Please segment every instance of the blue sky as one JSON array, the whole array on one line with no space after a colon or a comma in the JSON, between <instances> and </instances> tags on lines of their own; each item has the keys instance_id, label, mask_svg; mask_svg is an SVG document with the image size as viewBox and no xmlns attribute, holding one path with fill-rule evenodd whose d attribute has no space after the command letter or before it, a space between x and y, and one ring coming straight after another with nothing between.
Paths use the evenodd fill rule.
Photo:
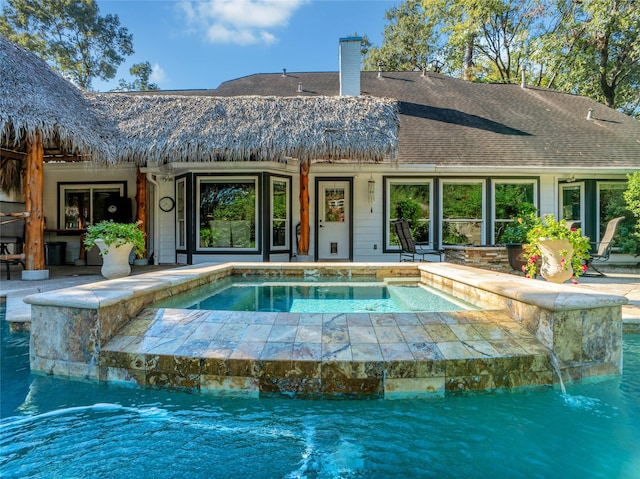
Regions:
<instances>
[{"instance_id":1,"label":"blue sky","mask_svg":"<svg viewBox=\"0 0 640 479\"><path fill-rule=\"evenodd\" d=\"M214 88L224 81L251 74L281 72L284 67L290 72L338 70L338 42L341 37L366 34L375 45L380 45L385 24L385 12L401 1L375 0L212 0L193 2L154 0L98 0L101 16L109 13L118 15L122 24L133 34L135 54L127 58L121 66L115 79L109 82L94 80L93 89L105 91L115 88L120 78L130 79L128 70L133 63L149 61L154 69L153 80L164 90Z\"/></svg>"}]
</instances>

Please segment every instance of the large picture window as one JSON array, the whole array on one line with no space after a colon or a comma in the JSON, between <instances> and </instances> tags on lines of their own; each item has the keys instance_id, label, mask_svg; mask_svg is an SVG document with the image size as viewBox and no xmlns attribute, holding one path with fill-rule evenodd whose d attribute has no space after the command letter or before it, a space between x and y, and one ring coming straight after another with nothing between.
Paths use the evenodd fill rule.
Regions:
<instances>
[{"instance_id":1,"label":"large picture window","mask_svg":"<svg viewBox=\"0 0 640 479\"><path fill-rule=\"evenodd\" d=\"M397 249L400 244L393 225L394 220L403 218L408 220L413 238L416 242L432 244L433 240L432 233L432 181L424 180L394 179L387 179L387 195L386 220L387 226L386 249Z\"/></svg>"},{"instance_id":2,"label":"large picture window","mask_svg":"<svg viewBox=\"0 0 640 479\"><path fill-rule=\"evenodd\" d=\"M110 199L126 196L126 182L114 182L112 183L98 183L94 184L84 183L59 183L59 220L58 229L81 229L90 224L95 224L107 219L109 215L107 208Z\"/></svg>"},{"instance_id":3,"label":"large picture window","mask_svg":"<svg viewBox=\"0 0 640 479\"><path fill-rule=\"evenodd\" d=\"M495 244L499 244L503 243L502 236L506 228L513 219L517 217L523 204L528 203L537 206L536 197L536 183L529 180L503 180L495 181L493 187L493 213L494 217L493 236L492 240Z\"/></svg>"},{"instance_id":4,"label":"large picture window","mask_svg":"<svg viewBox=\"0 0 640 479\"><path fill-rule=\"evenodd\" d=\"M483 216L484 206L484 181L443 181L441 192L442 216L442 242L446 245L464 244L477 245L484 244L484 220Z\"/></svg>"},{"instance_id":5,"label":"large picture window","mask_svg":"<svg viewBox=\"0 0 640 479\"><path fill-rule=\"evenodd\" d=\"M198 240L198 249L219 249L256 250L257 200L257 178L220 178L201 178L198 182L198 189L199 211L197 236Z\"/></svg>"},{"instance_id":6,"label":"large picture window","mask_svg":"<svg viewBox=\"0 0 640 479\"><path fill-rule=\"evenodd\" d=\"M289 227L289 221L288 217L290 208L289 201L289 180L285 178L271 178L271 250L285 250L289 249L290 238Z\"/></svg>"}]
</instances>

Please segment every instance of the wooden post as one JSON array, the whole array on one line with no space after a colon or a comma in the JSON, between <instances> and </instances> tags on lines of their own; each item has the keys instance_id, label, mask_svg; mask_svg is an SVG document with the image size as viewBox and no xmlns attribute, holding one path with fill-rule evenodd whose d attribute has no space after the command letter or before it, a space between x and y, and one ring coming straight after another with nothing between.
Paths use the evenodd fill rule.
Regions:
<instances>
[{"instance_id":1,"label":"wooden post","mask_svg":"<svg viewBox=\"0 0 640 479\"><path fill-rule=\"evenodd\" d=\"M136 202L137 206L136 210L137 212L136 216L139 227L144 233L147 231L147 207L146 200L147 194L146 185L146 174L141 172L140 167L137 168L136 183ZM146 233L145 236L145 256L148 251L148 239Z\"/></svg>"},{"instance_id":2,"label":"wooden post","mask_svg":"<svg viewBox=\"0 0 640 479\"><path fill-rule=\"evenodd\" d=\"M44 174L44 154L42 136L40 132L36 131L34 140L27 143L25 182L25 208L29 215L25 220L25 270L44 270L45 265L44 244L44 212L43 208Z\"/></svg>"},{"instance_id":3,"label":"wooden post","mask_svg":"<svg viewBox=\"0 0 640 479\"><path fill-rule=\"evenodd\" d=\"M300 238L298 242L298 255L308 255L309 249L309 195L308 184L309 162L308 160L301 160L300 165L300 191L299 195L300 211Z\"/></svg>"}]
</instances>

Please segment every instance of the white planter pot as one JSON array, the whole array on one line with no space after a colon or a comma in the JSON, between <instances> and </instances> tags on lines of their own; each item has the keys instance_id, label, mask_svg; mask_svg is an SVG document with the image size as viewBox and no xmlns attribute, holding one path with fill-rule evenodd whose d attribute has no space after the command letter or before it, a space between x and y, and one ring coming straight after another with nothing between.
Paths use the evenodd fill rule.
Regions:
<instances>
[{"instance_id":1,"label":"white planter pot","mask_svg":"<svg viewBox=\"0 0 640 479\"><path fill-rule=\"evenodd\" d=\"M103 264L101 270L102 275L108 279L114 279L128 276L131 271L129 260L130 254L133 248L133 243L127 243L119 246L113 245L107 246L102 239L96 239L95 242L100 250L100 253L103 259Z\"/></svg>"},{"instance_id":2,"label":"white planter pot","mask_svg":"<svg viewBox=\"0 0 640 479\"><path fill-rule=\"evenodd\" d=\"M556 240L540 240L539 245L542 257L542 264L540 270L541 276L550 282L557 283L563 283L573 277L573 270L571 265L571 261L573 253L573 246L567 239L558 239ZM563 250L567 252L564 255L559 252Z\"/></svg>"}]
</instances>

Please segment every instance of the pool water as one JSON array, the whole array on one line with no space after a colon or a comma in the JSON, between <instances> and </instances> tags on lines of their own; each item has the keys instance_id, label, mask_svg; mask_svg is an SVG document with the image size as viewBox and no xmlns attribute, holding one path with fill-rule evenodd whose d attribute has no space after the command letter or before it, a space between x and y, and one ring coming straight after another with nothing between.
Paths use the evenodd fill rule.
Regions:
<instances>
[{"instance_id":1,"label":"pool water","mask_svg":"<svg viewBox=\"0 0 640 479\"><path fill-rule=\"evenodd\" d=\"M2 321L2 358L0 440L0 476L4 478L62 479L91 478L127 479L202 478L474 478L478 477L638 479L640 473L640 335L624 336L624 376L589 384L569 384L566 397L557 389L457 395L436 399L386 401L340 400L240 399L148 389L131 388L29 374L28 364L28 333L8 333L6 322Z\"/></svg>"},{"instance_id":2,"label":"pool water","mask_svg":"<svg viewBox=\"0 0 640 479\"><path fill-rule=\"evenodd\" d=\"M269 281L236 277L230 278L187 292L157 303L153 306L186 309L244 311L294 312L302 313L369 312L451 311L474 308L469 304L420 284L388 284L380 281L334 282L321 281L300 282L300 280L278 281Z\"/></svg>"}]
</instances>

